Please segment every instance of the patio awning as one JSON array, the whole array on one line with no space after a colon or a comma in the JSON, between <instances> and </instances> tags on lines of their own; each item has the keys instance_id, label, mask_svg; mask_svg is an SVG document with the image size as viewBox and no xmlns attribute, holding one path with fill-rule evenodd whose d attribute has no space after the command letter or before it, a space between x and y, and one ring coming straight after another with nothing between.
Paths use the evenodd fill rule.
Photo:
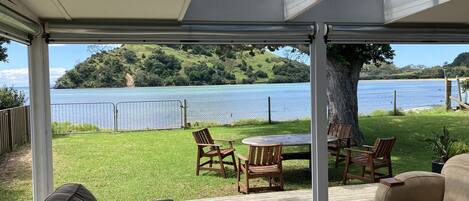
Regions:
<instances>
[{"instance_id":1,"label":"patio awning","mask_svg":"<svg viewBox=\"0 0 469 201\"><path fill-rule=\"evenodd\" d=\"M439 25L415 25L411 27L407 25L396 26L382 25L337 25L329 24L327 27L327 33L325 37L328 43L339 43L343 44L352 43L418 43L447 43L445 44L454 43L458 44L465 43L469 43L469 26L460 25L456 26L446 25L439 24Z\"/></svg>"},{"instance_id":2,"label":"patio awning","mask_svg":"<svg viewBox=\"0 0 469 201\"><path fill-rule=\"evenodd\" d=\"M314 31L314 26L308 23L268 24L253 24L241 23L237 24L181 23L164 22L156 23L134 23L110 22L106 24L97 24L92 22L66 23L47 23L45 32L50 43L161 43L215 43L219 44L230 43L270 43L293 44L306 44L310 42Z\"/></svg>"},{"instance_id":3,"label":"patio awning","mask_svg":"<svg viewBox=\"0 0 469 201\"><path fill-rule=\"evenodd\" d=\"M26 44L30 44L30 37L37 35L41 33L41 28L39 24L23 16L0 4L0 36L22 43Z\"/></svg>"}]
</instances>

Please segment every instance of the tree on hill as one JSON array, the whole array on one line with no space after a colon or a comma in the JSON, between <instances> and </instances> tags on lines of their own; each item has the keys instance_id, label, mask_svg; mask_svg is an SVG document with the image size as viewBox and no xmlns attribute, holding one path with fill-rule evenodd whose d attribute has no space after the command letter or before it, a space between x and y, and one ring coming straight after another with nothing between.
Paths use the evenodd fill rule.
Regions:
<instances>
[{"instance_id":1,"label":"tree on hill","mask_svg":"<svg viewBox=\"0 0 469 201\"><path fill-rule=\"evenodd\" d=\"M469 66L469 52L463 52L465 53L460 53L453 61L449 66Z\"/></svg>"},{"instance_id":2,"label":"tree on hill","mask_svg":"<svg viewBox=\"0 0 469 201\"><path fill-rule=\"evenodd\" d=\"M375 63L390 63L394 56L394 52L389 44L327 44L327 76L329 81L327 93L330 114L329 119L332 122L348 123L353 125L352 139L357 143L362 143L364 139L363 135L360 131L358 121L358 100L357 93L359 76L364 64ZM284 45L272 45L262 46L256 45L257 48L265 48L274 51L287 46ZM295 49L309 55L309 47L304 45L294 45ZM230 48L238 48L238 50L244 50L254 47L251 45L233 46Z\"/></svg>"}]
</instances>

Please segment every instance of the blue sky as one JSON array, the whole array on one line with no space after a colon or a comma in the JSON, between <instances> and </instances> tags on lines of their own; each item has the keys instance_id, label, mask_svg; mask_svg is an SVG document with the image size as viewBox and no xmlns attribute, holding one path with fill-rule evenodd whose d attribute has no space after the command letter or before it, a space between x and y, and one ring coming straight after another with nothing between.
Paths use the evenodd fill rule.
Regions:
<instances>
[{"instance_id":1,"label":"blue sky","mask_svg":"<svg viewBox=\"0 0 469 201\"><path fill-rule=\"evenodd\" d=\"M400 67L411 64L418 65L424 65L428 66L441 65L445 62L451 62L460 52L469 52L469 45L392 45L392 46L396 53L394 60L395 64ZM6 85L9 86L26 86L28 82L27 75L27 68L28 64L27 53L27 47L17 43L13 42L7 45L8 51L8 63L0 63L0 86ZM76 64L85 59L91 54L87 49L88 45L56 45L50 45L49 50L51 73L51 81L52 83L66 71L71 68ZM282 54L279 50L280 55Z\"/></svg>"}]
</instances>

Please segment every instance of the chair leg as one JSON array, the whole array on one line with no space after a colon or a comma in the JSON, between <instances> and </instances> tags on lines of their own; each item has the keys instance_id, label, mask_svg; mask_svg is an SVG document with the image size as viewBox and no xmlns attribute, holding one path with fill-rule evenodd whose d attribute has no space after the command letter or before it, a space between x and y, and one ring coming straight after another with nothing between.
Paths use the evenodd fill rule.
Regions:
<instances>
[{"instance_id":1,"label":"chair leg","mask_svg":"<svg viewBox=\"0 0 469 201\"><path fill-rule=\"evenodd\" d=\"M340 153L340 149L334 154L336 154L335 161L335 168L339 167L338 166Z\"/></svg>"},{"instance_id":2,"label":"chair leg","mask_svg":"<svg viewBox=\"0 0 469 201\"><path fill-rule=\"evenodd\" d=\"M240 191L240 176L241 172L239 167L237 171L236 170L237 176L237 189L239 193Z\"/></svg>"},{"instance_id":3,"label":"chair leg","mask_svg":"<svg viewBox=\"0 0 469 201\"><path fill-rule=\"evenodd\" d=\"M364 166L362 166L361 171L361 176L364 177L365 175L366 167Z\"/></svg>"},{"instance_id":4,"label":"chair leg","mask_svg":"<svg viewBox=\"0 0 469 201\"><path fill-rule=\"evenodd\" d=\"M201 160L200 156L200 152L198 152L197 155L196 170L196 176L198 176L200 171L200 158Z\"/></svg>"},{"instance_id":5,"label":"chair leg","mask_svg":"<svg viewBox=\"0 0 469 201\"><path fill-rule=\"evenodd\" d=\"M284 179L283 174L279 176L280 178L279 177L280 181L280 190L283 191L284 191Z\"/></svg>"},{"instance_id":6,"label":"chair leg","mask_svg":"<svg viewBox=\"0 0 469 201\"><path fill-rule=\"evenodd\" d=\"M392 168L392 164L390 163L388 167L388 173L389 177L393 177Z\"/></svg>"},{"instance_id":7,"label":"chair leg","mask_svg":"<svg viewBox=\"0 0 469 201\"><path fill-rule=\"evenodd\" d=\"M213 163L213 157L210 157L210 160L209 167L212 167Z\"/></svg>"},{"instance_id":8,"label":"chair leg","mask_svg":"<svg viewBox=\"0 0 469 201\"><path fill-rule=\"evenodd\" d=\"M234 170L237 171L236 159L235 158L234 153L230 156L232 156L232 159Z\"/></svg>"},{"instance_id":9,"label":"chair leg","mask_svg":"<svg viewBox=\"0 0 469 201\"><path fill-rule=\"evenodd\" d=\"M226 175L226 172L224 168L223 159L221 155L219 155L220 170L222 174L224 177L224 178L228 177Z\"/></svg>"},{"instance_id":10,"label":"chair leg","mask_svg":"<svg viewBox=\"0 0 469 201\"><path fill-rule=\"evenodd\" d=\"M269 177L269 188L272 188L272 177Z\"/></svg>"},{"instance_id":11,"label":"chair leg","mask_svg":"<svg viewBox=\"0 0 469 201\"><path fill-rule=\"evenodd\" d=\"M371 184L372 183L376 182L375 173L375 169L373 165L371 167L371 182L372 180Z\"/></svg>"},{"instance_id":12,"label":"chair leg","mask_svg":"<svg viewBox=\"0 0 469 201\"><path fill-rule=\"evenodd\" d=\"M350 159L347 157L344 170L343 179L343 183L345 186L348 178L348 175L347 177L349 169L350 163Z\"/></svg>"},{"instance_id":13,"label":"chair leg","mask_svg":"<svg viewBox=\"0 0 469 201\"><path fill-rule=\"evenodd\" d=\"M246 171L245 174L245 184L246 192L245 190L246 194L249 194L249 175Z\"/></svg>"}]
</instances>

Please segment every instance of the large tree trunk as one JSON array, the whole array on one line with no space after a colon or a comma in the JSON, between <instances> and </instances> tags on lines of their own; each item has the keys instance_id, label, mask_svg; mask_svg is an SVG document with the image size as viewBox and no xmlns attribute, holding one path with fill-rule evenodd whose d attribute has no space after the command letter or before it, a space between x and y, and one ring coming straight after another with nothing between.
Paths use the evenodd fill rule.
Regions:
<instances>
[{"instance_id":1,"label":"large tree trunk","mask_svg":"<svg viewBox=\"0 0 469 201\"><path fill-rule=\"evenodd\" d=\"M352 125L352 139L355 143L360 144L363 142L364 138L363 134L359 131L358 114L358 104L357 91L360 71L363 64L359 62L345 66L341 65L337 62L331 61L329 58L327 69L327 75L329 82L327 94L329 106L329 122L347 123Z\"/></svg>"}]
</instances>

